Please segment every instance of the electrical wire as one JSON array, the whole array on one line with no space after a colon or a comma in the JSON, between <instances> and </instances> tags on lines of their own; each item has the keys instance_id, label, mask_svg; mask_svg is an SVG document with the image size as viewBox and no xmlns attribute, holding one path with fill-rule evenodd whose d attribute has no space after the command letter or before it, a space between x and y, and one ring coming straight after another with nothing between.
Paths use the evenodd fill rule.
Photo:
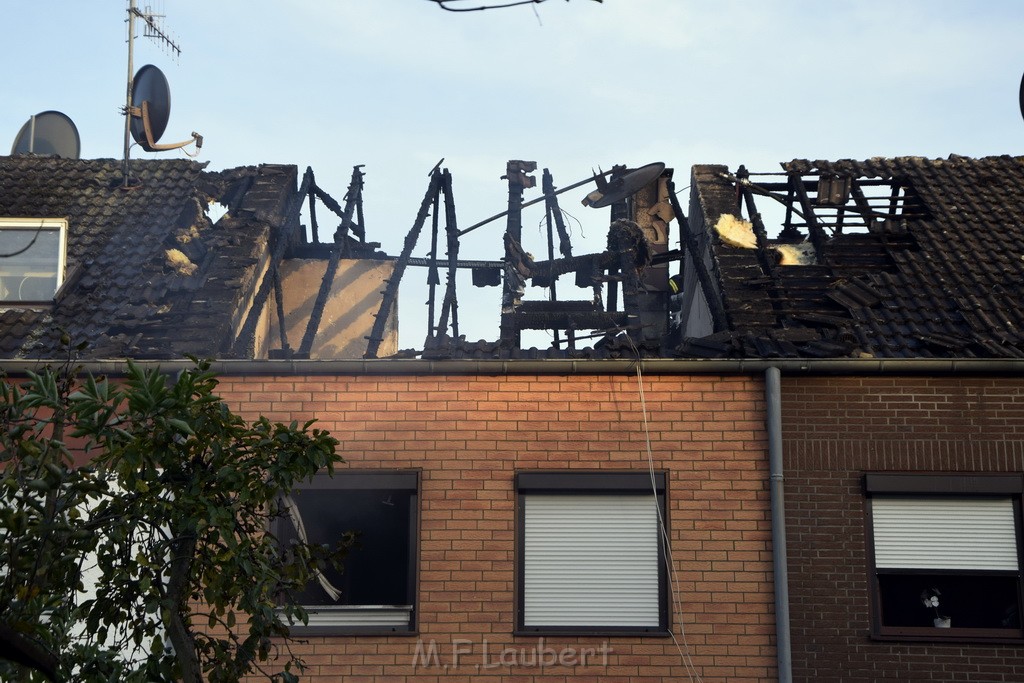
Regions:
<instances>
[{"instance_id":1,"label":"electrical wire","mask_svg":"<svg viewBox=\"0 0 1024 683\"><path fill-rule=\"evenodd\" d=\"M656 505L660 534L665 552L665 562L669 575L671 604L673 608L673 624L678 623L682 642L678 639L670 625L669 632L671 638L685 665L689 679L698 683L702 683L702 679L693 662L682 619L682 598L671 547L671 541L660 505ZM636 373L645 439L646 452L653 494L657 499L657 493L653 455L651 443L647 404L643 387L642 369L638 350L633 346L637 354Z\"/></svg>"},{"instance_id":2,"label":"electrical wire","mask_svg":"<svg viewBox=\"0 0 1024 683\"><path fill-rule=\"evenodd\" d=\"M23 248L14 252L4 254L0 254L0 258L11 258L22 254L29 250L36 242L41 232L45 226L44 222L41 221L39 225L36 229L30 242Z\"/></svg>"},{"instance_id":3,"label":"electrical wire","mask_svg":"<svg viewBox=\"0 0 1024 683\"><path fill-rule=\"evenodd\" d=\"M582 222L575 216L560 206L559 209L563 215L576 222L579 227L580 231L580 235L583 239L587 239L586 238ZM570 226L567 226L567 232L571 237L573 233Z\"/></svg>"},{"instance_id":4,"label":"electrical wire","mask_svg":"<svg viewBox=\"0 0 1024 683\"><path fill-rule=\"evenodd\" d=\"M506 8L524 5L535 5L543 2L546 0L514 0L501 4L463 8L453 7L449 7L447 3L456 2L461 0L428 0L442 9L451 12L467 12Z\"/></svg>"},{"instance_id":5,"label":"electrical wire","mask_svg":"<svg viewBox=\"0 0 1024 683\"><path fill-rule=\"evenodd\" d=\"M627 333L626 338L636 358L636 373L639 398L645 442L646 455L658 520L659 535L665 551L665 563L669 577L670 603L672 607L672 623L669 629L669 634L686 669L690 682L703 683L702 678L692 660L683 622L682 597L672 552L671 540L661 508L657 503L657 488L647 404L644 390L640 351ZM672 626L677 623L681 640L677 638Z\"/></svg>"}]
</instances>

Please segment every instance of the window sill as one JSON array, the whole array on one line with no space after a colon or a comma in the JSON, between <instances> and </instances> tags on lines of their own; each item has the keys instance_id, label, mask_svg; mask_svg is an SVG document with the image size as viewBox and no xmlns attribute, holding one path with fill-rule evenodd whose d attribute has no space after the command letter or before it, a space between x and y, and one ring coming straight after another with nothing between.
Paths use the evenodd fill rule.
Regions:
<instances>
[{"instance_id":1,"label":"window sill","mask_svg":"<svg viewBox=\"0 0 1024 683\"><path fill-rule=\"evenodd\" d=\"M586 627L582 626L566 627L541 627L522 627L514 630L512 635L525 637L554 636L597 637L671 637L671 632L667 629L659 627Z\"/></svg>"},{"instance_id":2,"label":"window sill","mask_svg":"<svg viewBox=\"0 0 1024 683\"><path fill-rule=\"evenodd\" d=\"M1019 629L983 628L948 628L926 627L889 627L870 634L872 640L884 642L900 641L907 642L991 643L1014 644L1024 644L1024 630Z\"/></svg>"},{"instance_id":3,"label":"window sill","mask_svg":"<svg viewBox=\"0 0 1024 683\"><path fill-rule=\"evenodd\" d=\"M290 633L295 636L332 635L414 635L417 631L412 627L413 619L413 609L412 605L394 606L349 606L343 607L314 605L305 607L309 621L307 625L297 621L289 625Z\"/></svg>"},{"instance_id":4,"label":"window sill","mask_svg":"<svg viewBox=\"0 0 1024 683\"><path fill-rule=\"evenodd\" d=\"M418 636L418 631L410 627L393 627L383 628L379 627L341 626L307 626L298 625L290 627L290 635L296 637L321 636L343 636L348 637L369 636Z\"/></svg>"}]
</instances>

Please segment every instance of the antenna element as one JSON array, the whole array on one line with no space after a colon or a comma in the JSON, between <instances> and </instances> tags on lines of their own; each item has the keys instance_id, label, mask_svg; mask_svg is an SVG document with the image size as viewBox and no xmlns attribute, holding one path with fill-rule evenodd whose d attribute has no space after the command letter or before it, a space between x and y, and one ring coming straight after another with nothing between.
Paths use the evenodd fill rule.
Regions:
<instances>
[{"instance_id":1,"label":"antenna element","mask_svg":"<svg viewBox=\"0 0 1024 683\"><path fill-rule=\"evenodd\" d=\"M146 86L143 93L136 93L133 60L133 52L135 33L135 20L140 19L145 23L143 35L160 43L177 57L181 55L181 48L165 31L162 26L163 15L153 13L148 5L145 11L138 10L135 0L129 0L127 12L128 37L128 64L126 92L124 142L124 159L123 163L124 187L128 187L130 175L130 147L133 136L146 151L158 151L177 148L195 142L198 149L202 144L202 137L194 132L191 140L175 145L160 145L156 144L166 125L169 112L169 90L164 76L156 67L148 65L139 70L138 76L148 75ZM165 102L155 103L145 96L155 88L158 93L165 93ZM135 123L136 118L141 119L141 123Z\"/></svg>"}]
</instances>

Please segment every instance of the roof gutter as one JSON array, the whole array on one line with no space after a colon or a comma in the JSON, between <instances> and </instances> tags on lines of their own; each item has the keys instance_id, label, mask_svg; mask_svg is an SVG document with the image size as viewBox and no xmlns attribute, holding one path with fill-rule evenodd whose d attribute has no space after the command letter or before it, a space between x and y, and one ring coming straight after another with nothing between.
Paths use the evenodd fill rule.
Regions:
<instances>
[{"instance_id":1,"label":"roof gutter","mask_svg":"<svg viewBox=\"0 0 1024 683\"><path fill-rule=\"evenodd\" d=\"M643 372L651 374L762 374L772 367L790 375L882 375L886 374L971 375L1024 375L1024 360L950 359L868 359L704 359L643 359L639 361L614 359L562 359L546 360L519 359L443 360L408 359L294 360L215 360L211 370L222 375L586 375L634 373L638 362ZM75 364L94 374L123 375L127 370L127 360L88 360ZM17 360L0 360L0 369L10 374L21 374L61 363L55 360ZM139 360L133 362L140 367L159 367L167 371L183 370L195 366L189 359Z\"/></svg>"}]
</instances>

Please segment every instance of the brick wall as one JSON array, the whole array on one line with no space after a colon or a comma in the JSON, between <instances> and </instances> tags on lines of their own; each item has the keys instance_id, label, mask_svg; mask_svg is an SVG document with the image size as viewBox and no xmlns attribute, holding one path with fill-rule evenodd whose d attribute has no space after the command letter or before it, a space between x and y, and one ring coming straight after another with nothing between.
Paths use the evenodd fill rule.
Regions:
<instances>
[{"instance_id":1,"label":"brick wall","mask_svg":"<svg viewBox=\"0 0 1024 683\"><path fill-rule=\"evenodd\" d=\"M647 469L645 435L636 376L623 376L419 376L223 377L220 394L250 419L260 412L278 420L315 418L341 440L349 468L422 468L419 576L419 633L413 636L305 638L299 649L311 667L309 679L399 681L468 681L595 680L631 683L689 679L684 656L669 637L514 637L514 472L518 469ZM681 648L704 681L775 681L774 625L763 386L759 378L648 376L643 378L654 467L668 472L669 522L681 612L674 617ZM575 666L529 664L534 652L551 661L544 649L575 648ZM413 664L418 646L428 653L432 642L448 669ZM517 665L501 666L500 653L514 647ZM453 647L462 649L458 667L453 666ZM587 664L579 664L586 648Z\"/></svg>"},{"instance_id":2,"label":"brick wall","mask_svg":"<svg viewBox=\"0 0 1024 683\"><path fill-rule=\"evenodd\" d=\"M794 668L794 681L842 681L850 683L903 680L954 681L1024 681L1024 648L973 644L875 642L869 639L868 579L865 549L865 523L861 476L864 471L1024 472L1024 380L1017 378L925 378L921 377L783 378L783 422L786 504Z\"/></svg>"}]
</instances>

